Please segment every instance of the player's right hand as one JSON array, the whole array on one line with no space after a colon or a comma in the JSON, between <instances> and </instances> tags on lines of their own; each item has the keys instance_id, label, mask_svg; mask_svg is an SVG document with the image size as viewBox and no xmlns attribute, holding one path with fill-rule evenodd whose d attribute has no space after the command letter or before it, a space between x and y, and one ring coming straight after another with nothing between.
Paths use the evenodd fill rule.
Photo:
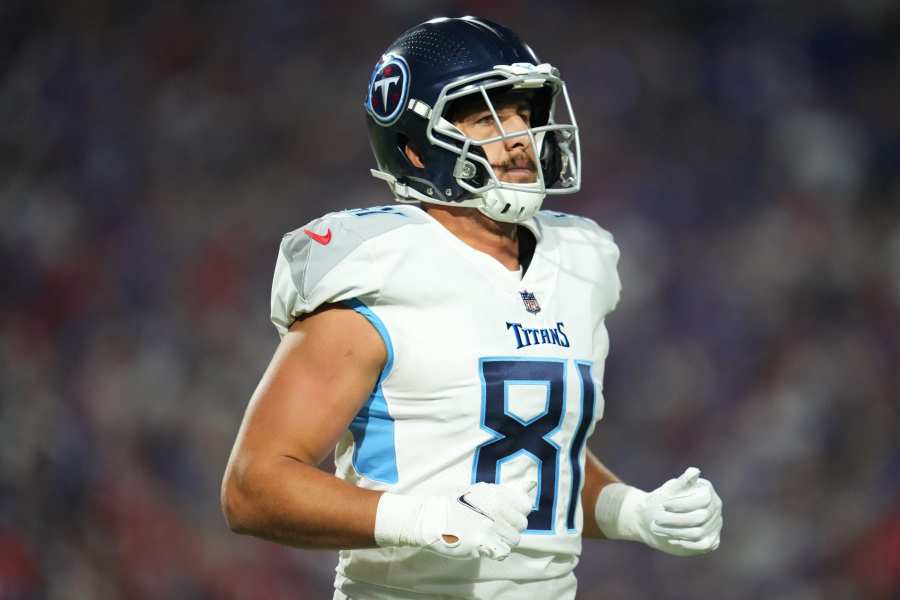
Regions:
<instances>
[{"instance_id":1,"label":"player's right hand","mask_svg":"<svg viewBox=\"0 0 900 600\"><path fill-rule=\"evenodd\" d=\"M423 548L449 558L464 559L490 558L503 561L520 542L522 533L527 526L527 517L534 507L531 493L537 485L536 481L503 484L476 483L458 494L450 496L416 496L388 493L381 494L377 509L374 537L379 546L411 546Z\"/></svg>"},{"instance_id":2,"label":"player's right hand","mask_svg":"<svg viewBox=\"0 0 900 600\"><path fill-rule=\"evenodd\" d=\"M484 557L503 561L520 542L522 531L527 527L527 515L532 511L533 503L529 493L537 486L535 481L504 484L477 483L454 497L430 497L425 499L415 530L416 545L450 558L467 559Z\"/></svg>"}]
</instances>

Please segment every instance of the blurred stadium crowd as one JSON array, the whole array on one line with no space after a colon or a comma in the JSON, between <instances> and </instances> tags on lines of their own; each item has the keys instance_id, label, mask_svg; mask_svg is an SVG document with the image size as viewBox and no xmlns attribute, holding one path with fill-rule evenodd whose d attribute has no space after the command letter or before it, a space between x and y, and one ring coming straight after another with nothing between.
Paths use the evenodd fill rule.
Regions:
<instances>
[{"instance_id":1,"label":"blurred stadium crowd","mask_svg":"<svg viewBox=\"0 0 900 600\"><path fill-rule=\"evenodd\" d=\"M66 2L4 0L0 5L0 251L6 273L0 294L0 598L329 598L336 553L293 550L230 534L220 514L217 487L246 402L278 340L267 320L272 268L281 235L328 210L389 203L387 189L373 178L361 104L372 63L402 30L434 15L478 13L511 26L566 77L581 130L586 168L582 193L546 206L590 216L614 233L622 250L623 300L608 322L613 343L606 376L606 412L591 446L623 479L648 489L695 463L718 486L726 514L722 548L706 558L675 559L633 544L588 542L578 570L583 598L894 598L900 591L900 72L900 10L889 0L806 3L731 1L554 2L438 2L297 3L286 0L229 0L182 3L98 0Z\"/></svg>"}]
</instances>

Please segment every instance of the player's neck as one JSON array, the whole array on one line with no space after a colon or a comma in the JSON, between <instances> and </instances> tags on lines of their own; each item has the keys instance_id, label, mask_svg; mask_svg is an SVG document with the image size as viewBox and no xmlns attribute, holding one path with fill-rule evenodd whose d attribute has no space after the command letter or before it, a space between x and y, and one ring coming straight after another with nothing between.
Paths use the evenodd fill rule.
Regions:
<instances>
[{"instance_id":1,"label":"player's neck","mask_svg":"<svg viewBox=\"0 0 900 600\"><path fill-rule=\"evenodd\" d=\"M518 225L514 223L505 223L494 221L474 208L430 205L426 212L462 241L473 248L490 255L510 270L516 270L520 267L519 256Z\"/></svg>"}]
</instances>

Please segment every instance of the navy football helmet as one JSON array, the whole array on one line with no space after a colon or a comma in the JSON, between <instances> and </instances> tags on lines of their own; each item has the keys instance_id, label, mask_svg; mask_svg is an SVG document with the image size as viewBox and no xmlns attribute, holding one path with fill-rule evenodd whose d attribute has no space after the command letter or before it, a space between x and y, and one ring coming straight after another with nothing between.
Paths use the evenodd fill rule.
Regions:
<instances>
[{"instance_id":1,"label":"navy football helmet","mask_svg":"<svg viewBox=\"0 0 900 600\"><path fill-rule=\"evenodd\" d=\"M533 51L510 30L490 21L472 17L433 19L409 29L389 46L373 70L365 102L370 140L378 166L371 174L387 182L399 202L423 202L476 207L494 220L512 222L527 220L538 210L546 194L565 194L577 192L581 182L581 166L578 130L566 88L556 68L539 61ZM527 135L539 163L536 183L515 183L499 181L482 148L485 144ZM500 136L477 140L467 137L446 116L454 101L480 94L499 127ZM491 98L510 91L526 94L531 104L531 124L526 131L504 132ZM414 167L403 151L408 143L420 156L425 168ZM565 108L565 117L560 123L556 119L558 104Z\"/></svg>"}]
</instances>

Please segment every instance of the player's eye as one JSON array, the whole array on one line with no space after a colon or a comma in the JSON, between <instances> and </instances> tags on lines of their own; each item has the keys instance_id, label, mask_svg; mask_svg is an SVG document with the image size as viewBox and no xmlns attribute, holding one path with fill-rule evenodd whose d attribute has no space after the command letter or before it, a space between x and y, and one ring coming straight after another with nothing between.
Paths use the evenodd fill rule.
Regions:
<instances>
[{"instance_id":1,"label":"player's eye","mask_svg":"<svg viewBox=\"0 0 900 600\"><path fill-rule=\"evenodd\" d=\"M477 119L476 124L481 125L492 125L494 122L494 117L489 113Z\"/></svg>"}]
</instances>

